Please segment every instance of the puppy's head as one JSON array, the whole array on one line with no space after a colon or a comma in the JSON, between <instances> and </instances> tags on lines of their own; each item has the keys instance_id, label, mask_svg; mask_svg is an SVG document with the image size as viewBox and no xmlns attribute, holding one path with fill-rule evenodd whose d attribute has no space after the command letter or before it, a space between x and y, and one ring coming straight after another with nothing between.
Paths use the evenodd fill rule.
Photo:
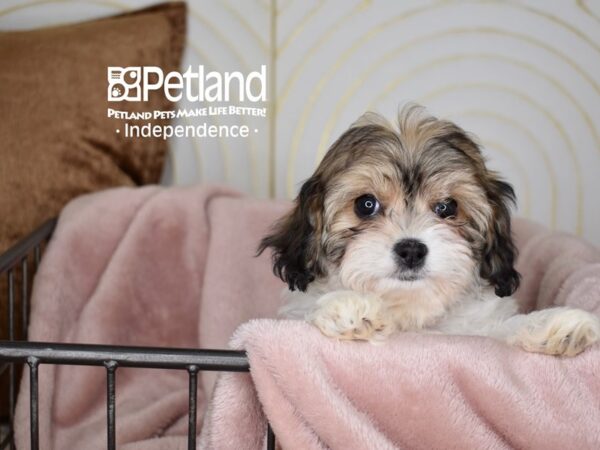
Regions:
<instances>
[{"instance_id":1,"label":"puppy's head","mask_svg":"<svg viewBox=\"0 0 600 450\"><path fill-rule=\"evenodd\" d=\"M460 128L452 123L427 116L419 106L410 106L401 112L397 129L375 114L366 114L333 144L312 177L304 183L291 212L276 224L272 233L263 239L259 250L273 248L274 271L293 289L305 290L313 280L337 276L343 288L383 294L423 290L434 291L440 296L451 297L478 283L489 283L500 297L512 294L519 285L519 275L514 268L515 250L511 236L510 203L514 202L514 189L486 167L478 145Z\"/></svg>"}]
</instances>

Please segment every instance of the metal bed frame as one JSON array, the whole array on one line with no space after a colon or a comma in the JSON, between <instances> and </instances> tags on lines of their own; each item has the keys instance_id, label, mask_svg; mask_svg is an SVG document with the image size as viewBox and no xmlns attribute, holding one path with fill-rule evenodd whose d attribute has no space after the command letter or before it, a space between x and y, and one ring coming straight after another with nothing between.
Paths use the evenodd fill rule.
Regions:
<instances>
[{"instance_id":1,"label":"metal bed frame","mask_svg":"<svg viewBox=\"0 0 600 450\"><path fill-rule=\"evenodd\" d=\"M7 448L14 449L14 419L17 365L28 365L30 381L30 445L32 450L40 449L38 426L38 369L41 364L85 365L104 366L106 370L106 395L107 449L116 450L115 432L116 428L116 399L115 390L117 368L122 367L136 367L179 370L187 370L189 379L188 429L188 449L196 449L196 425L198 372L203 370L210 371L249 372L249 363L245 351L197 349L163 348L35 342L27 342L27 333L29 297L29 276L33 277L38 268L42 253L56 226L56 218L45 223L24 239L0 256L0 277L6 273L8 310L8 341L0 341L0 377L8 369L9 378L8 395L9 417L0 436L0 450ZM21 336L16 336L15 317L16 290L20 291L21 307ZM275 450L275 436L268 423L266 433L267 450ZM15 286L15 274L20 270L20 290ZM33 272L28 270L33 257Z\"/></svg>"}]
</instances>

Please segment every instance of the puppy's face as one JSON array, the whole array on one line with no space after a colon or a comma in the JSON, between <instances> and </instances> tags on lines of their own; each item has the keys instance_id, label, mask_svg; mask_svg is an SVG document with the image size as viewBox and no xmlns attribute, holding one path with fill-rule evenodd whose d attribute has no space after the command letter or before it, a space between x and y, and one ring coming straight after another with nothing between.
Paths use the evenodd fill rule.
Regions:
<instances>
[{"instance_id":1,"label":"puppy's face","mask_svg":"<svg viewBox=\"0 0 600 450\"><path fill-rule=\"evenodd\" d=\"M313 176L304 184L291 213L277 224L274 232L263 240L260 248L273 247L275 272L293 289L305 290L313 280L336 275L345 289L389 295L422 291L443 298L453 298L480 281L490 283L500 296L511 295L518 285L519 277L513 266L515 254L510 232L509 203L515 199L512 188L486 168L478 146L457 125L425 115L420 107L410 107L401 114L397 130L376 115L364 116L333 144Z\"/></svg>"}]
</instances>

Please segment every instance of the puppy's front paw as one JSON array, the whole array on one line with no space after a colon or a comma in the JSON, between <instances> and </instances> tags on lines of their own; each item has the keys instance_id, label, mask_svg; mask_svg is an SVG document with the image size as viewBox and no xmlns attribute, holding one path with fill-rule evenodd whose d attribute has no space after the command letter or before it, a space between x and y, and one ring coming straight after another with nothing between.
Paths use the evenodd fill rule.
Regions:
<instances>
[{"instance_id":1,"label":"puppy's front paw","mask_svg":"<svg viewBox=\"0 0 600 450\"><path fill-rule=\"evenodd\" d=\"M318 327L323 334L329 337L348 340L368 340L375 341L384 339L394 331L394 325L386 316L382 299L376 295L368 294L362 294L352 291L335 291L322 296L317 302L317 309L307 316L308 321Z\"/></svg>"},{"instance_id":2,"label":"puppy's front paw","mask_svg":"<svg viewBox=\"0 0 600 450\"><path fill-rule=\"evenodd\" d=\"M516 334L509 339L509 343L518 345L527 351L552 355L569 356L575 356L600 339L600 322L598 317L583 310L563 308L553 308L532 313L530 318L524 327L518 330Z\"/></svg>"}]
</instances>

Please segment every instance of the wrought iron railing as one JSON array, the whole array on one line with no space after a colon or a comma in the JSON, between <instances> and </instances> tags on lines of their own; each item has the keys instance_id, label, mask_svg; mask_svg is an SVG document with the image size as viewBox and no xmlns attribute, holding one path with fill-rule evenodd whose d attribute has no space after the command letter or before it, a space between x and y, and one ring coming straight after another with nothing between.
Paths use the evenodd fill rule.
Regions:
<instances>
[{"instance_id":1,"label":"wrought iron railing","mask_svg":"<svg viewBox=\"0 0 600 450\"><path fill-rule=\"evenodd\" d=\"M30 445L32 450L39 449L38 368L42 364L81 365L105 366L106 370L106 418L107 448L111 450L116 448L115 430L117 417L115 388L117 380L116 374L119 367L135 367L180 370L188 371L189 387L188 418L188 449L196 449L197 388L199 371L249 372L249 364L244 351L196 349L133 347L101 345L30 342L26 340L27 334L29 295L29 282L37 270L45 244L50 239L56 224L55 219L47 222L27 237L0 256L0 276L6 276L7 286L8 340L0 342L0 376L8 369L8 415L0 440L0 450L14 447L14 419L17 367L27 365L29 369L30 385ZM21 312L20 336L16 334L15 308L18 290ZM275 437L270 426L267 424L266 437L267 450L275 450ZM31 259L33 264L33 271L29 270ZM16 272L19 276L16 284Z\"/></svg>"}]
</instances>

